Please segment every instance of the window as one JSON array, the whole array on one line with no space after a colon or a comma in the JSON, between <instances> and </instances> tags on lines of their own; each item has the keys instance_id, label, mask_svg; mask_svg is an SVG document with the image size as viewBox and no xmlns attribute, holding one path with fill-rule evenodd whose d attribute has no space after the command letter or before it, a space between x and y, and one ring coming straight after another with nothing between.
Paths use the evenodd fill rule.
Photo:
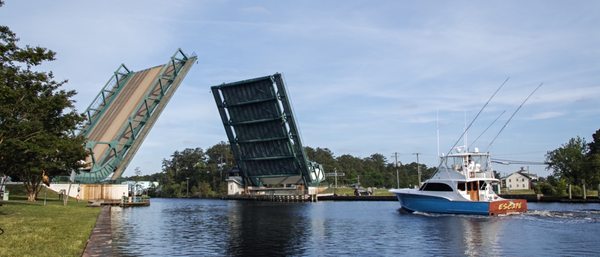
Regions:
<instances>
[{"instance_id":1,"label":"window","mask_svg":"<svg viewBox=\"0 0 600 257\"><path fill-rule=\"evenodd\" d=\"M449 185L441 183L428 183L424 184L421 190L426 191L453 191L451 187Z\"/></svg>"},{"instance_id":2,"label":"window","mask_svg":"<svg viewBox=\"0 0 600 257\"><path fill-rule=\"evenodd\" d=\"M467 190L466 189L466 183L462 182L460 183L458 183L458 190L463 191Z\"/></svg>"},{"instance_id":3,"label":"window","mask_svg":"<svg viewBox=\"0 0 600 257\"><path fill-rule=\"evenodd\" d=\"M485 190L486 184L486 183L482 181L478 182L481 184L479 184L480 186L480 190Z\"/></svg>"},{"instance_id":4,"label":"window","mask_svg":"<svg viewBox=\"0 0 600 257\"><path fill-rule=\"evenodd\" d=\"M526 179L522 178L522 182L526 181L524 180Z\"/></svg>"},{"instance_id":5,"label":"window","mask_svg":"<svg viewBox=\"0 0 600 257\"><path fill-rule=\"evenodd\" d=\"M507 180L510 182L511 182L511 179Z\"/></svg>"},{"instance_id":6,"label":"window","mask_svg":"<svg viewBox=\"0 0 600 257\"><path fill-rule=\"evenodd\" d=\"M512 188L512 186L513 185L509 184L509 188Z\"/></svg>"},{"instance_id":7,"label":"window","mask_svg":"<svg viewBox=\"0 0 600 257\"><path fill-rule=\"evenodd\" d=\"M522 188L525 188L525 184L521 185L524 187Z\"/></svg>"}]
</instances>

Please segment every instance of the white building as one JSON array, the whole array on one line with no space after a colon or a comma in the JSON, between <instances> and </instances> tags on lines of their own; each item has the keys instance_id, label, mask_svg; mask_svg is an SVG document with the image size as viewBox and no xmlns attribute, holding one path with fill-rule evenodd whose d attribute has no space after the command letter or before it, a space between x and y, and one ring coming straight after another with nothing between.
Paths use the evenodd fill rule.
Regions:
<instances>
[{"instance_id":1,"label":"white building","mask_svg":"<svg viewBox=\"0 0 600 257\"><path fill-rule=\"evenodd\" d=\"M227 180L226 178L228 189L228 195L238 195L243 194L244 190L244 188L242 185L242 178L239 176L230 176Z\"/></svg>"},{"instance_id":2,"label":"white building","mask_svg":"<svg viewBox=\"0 0 600 257\"><path fill-rule=\"evenodd\" d=\"M509 190L530 190L534 188L532 183L538 180L537 174L532 174L530 173L522 167L519 171L513 173L502 179L502 182L505 188Z\"/></svg>"},{"instance_id":3,"label":"white building","mask_svg":"<svg viewBox=\"0 0 600 257\"><path fill-rule=\"evenodd\" d=\"M146 181L125 181L121 183L124 184L128 185L130 193L131 192L135 192L136 195L141 195L148 191L151 187L157 188L160 184L158 182Z\"/></svg>"}]
</instances>

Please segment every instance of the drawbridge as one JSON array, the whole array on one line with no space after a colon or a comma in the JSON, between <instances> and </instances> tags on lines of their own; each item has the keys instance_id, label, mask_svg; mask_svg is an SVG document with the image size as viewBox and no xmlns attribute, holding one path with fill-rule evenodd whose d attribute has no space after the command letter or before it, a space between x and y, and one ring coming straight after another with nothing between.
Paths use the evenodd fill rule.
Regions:
<instances>
[{"instance_id":1,"label":"drawbridge","mask_svg":"<svg viewBox=\"0 0 600 257\"><path fill-rule=\"evenodd\" d=\"M215 86L211 87L233 154L241 174L245 186L293 185L316 186L324 179L324 173L321 165L308 159L302 145L300 136L282 75L278 73L273 75Z\"/></svg>"},{"instance_id":2,"label":"drawbridge","mask_svg":"<svg viewBox=\"0 0 600 257\"><path fill-rule=\"evenodd\" d=\"M75 181L81 183L101 183L118 179L122 174L170 99L191 67L197 60L197 56L187 56L179 48L167 63L135 72L122 65L117 69L84 113L87 119L86 123L78 130L80 134L87 138L86 148L90 154L85 161L85 166L75 177Z\"/></svg>"}]
</instances>

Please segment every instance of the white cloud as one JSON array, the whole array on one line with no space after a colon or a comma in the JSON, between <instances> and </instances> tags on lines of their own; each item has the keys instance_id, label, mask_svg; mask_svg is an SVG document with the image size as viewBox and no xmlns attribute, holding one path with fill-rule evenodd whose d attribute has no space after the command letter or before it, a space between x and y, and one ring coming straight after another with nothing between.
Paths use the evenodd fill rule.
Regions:
<instances>
[{"instance_id":1,"label":"white cloud","mask_svg":"<svg viewBox=\"0 0 600 257\"><path fill-rule=\"evenodd\" d=\"M537 120L550 119L560 117L565 115L567 113L561 112L541 112L543 113L538 113L529 118L533 120Z\"/></svg>"},{"instance_id":2,"label":"white cloud","mask_svg":"<svg viewBox=\"0 0 600 257\"><path fill-rule=\"evenodd\" d=\"M11 1L0 9L0 22L9 25L25 43L48 47L58 52L58 60L47 65L59 78L70 78L68 87L78 90L78 109L84 109L121 62L136 70L163 63L178 47L199 53L199 63L194 66L152 130L130 167L141 166L144 171L160 170L160 160L185 147L208 146L226 138L209 87L213 85L283 72L306 144L331 148L339 154L346 152L362 156L377 152L435 152L435 133L436 113L439 109L444 144L451 144L463 126L465 110L469 121L508 75L511 79L478 120L473 131L481 131L504 109L510 114L540 82L546 83L526 104L512 124L523 126L519 133L535 133L536 141L557 143L564 138L598 129L591 118L597 116L600 109L596 99L600 98L600 59L597 2L560 3L512 2L483 3L473 2L434 3L404 2L366 3L357 1L285 3L274 1L261 2L195 1L71 2L34 3L29 1ZM568 112L571 128L553 129L555 120L564 118ZM553 144L530 144L526 152L543 152ZM506 137L515 132L508 127ZM436 162L432 154L428 164Z\"/></svg>"}]
</instances>

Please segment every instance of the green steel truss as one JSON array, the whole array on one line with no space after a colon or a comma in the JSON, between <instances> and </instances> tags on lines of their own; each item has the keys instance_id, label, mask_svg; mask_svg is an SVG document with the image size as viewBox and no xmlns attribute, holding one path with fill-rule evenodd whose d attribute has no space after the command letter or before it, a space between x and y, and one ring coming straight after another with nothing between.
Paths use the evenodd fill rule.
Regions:
<instances>
[{"instance_id":1,"label":"green steel truss","mask_svg":"<svg viewBox=\"0 0 600 257\"><path fill-rule=\"evenodd\" d=\"M278 73L273 75L215 86L211 87L217 106L236 161L246 184L250 186L258 186L267 184L266 180L287 183L294 180L284 178L298 178L300 182L308 186L314 186L324 179L322 165L308 160L304 151L282 75Z\"/></svg>"},{"instance_id":2,"label":"green steel truss","mask_svg":"<svg viewBox=\"0 0 600 257\"><path fill-rule=\"evenodd\" d=\"M109 148L103 156L92 156L92 167L90 171L81 171L76 175L75 180L81 183L101 183L118 179L122 174L151 128L177 88L197 58L196 56L186 56L179 48L166 64L162 66L158 76L145 94L143 99L129 116L128 121L122 125L115 139L109 142L103 142L88 140L85 147L91 151L97 144L106 144ZM122 64L85 112L89 121L84 127L80 129L80 133L87 137L102 116L103 112L108 108L120 90L135 73L129 70Z\"/></svg>"},{"instance_id":3,"label":"green steel truss","mask_svg":"<svg viewBox=\"0 0 600 257\"><path fill-rule=\"evenodd\" d=\"M106 109L112 102L127 82L129 78L131 78L134 73L127 68L124 64L121 64L114 74L105 85L89 106L84 113L88 121L79 129L79 133L87 137L91 130L96 124Z\"/></svg>"}]
</instances>

